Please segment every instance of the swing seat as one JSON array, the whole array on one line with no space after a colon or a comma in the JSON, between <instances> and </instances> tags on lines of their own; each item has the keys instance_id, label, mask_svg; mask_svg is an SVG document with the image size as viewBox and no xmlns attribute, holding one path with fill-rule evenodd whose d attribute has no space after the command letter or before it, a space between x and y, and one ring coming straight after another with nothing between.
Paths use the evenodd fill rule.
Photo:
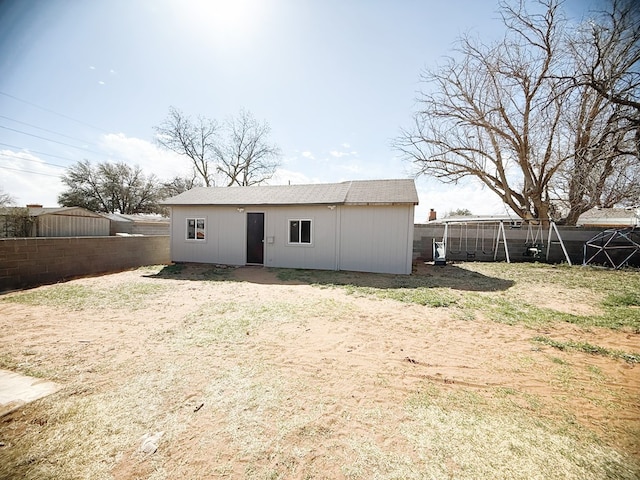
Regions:
<instances>
[{"instance_id":1,"label":"swing seat","mask_svg":"<svg viewBox=\"0 0 640 480\"><path fill-rule=\"evenodd\" d=\"M537 258L535 259L541 258L544 248L544 244L538 243L525 243L525 249L523 253L524 257Z\"/></svg>"}]
</instances>

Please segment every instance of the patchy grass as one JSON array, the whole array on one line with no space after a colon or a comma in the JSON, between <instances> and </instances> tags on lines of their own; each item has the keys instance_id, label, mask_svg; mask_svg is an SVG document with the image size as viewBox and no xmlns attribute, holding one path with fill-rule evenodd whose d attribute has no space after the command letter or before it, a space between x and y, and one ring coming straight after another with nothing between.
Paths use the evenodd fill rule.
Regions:
<instances>
[{"instance_id":1,"label":"patchy grass","mask_svg":"<svg viewBox=\"0 0 640 480\"><path fill-rule=\"evenodd\" d=\"M550 346L559 350L564 351L571 350L591 354L604 356L612 358L624 360L630 363L640 363L640 353L635 353L625 352L618 350L614 350L591 344L587 342L563 341L557 341L545 336L537 336L532 339L535 342Z\"/></svg>"},{"instance_id":2,"label":"patchy grass","mask_svg":"<svg viewBox=\"0 0 640 480\"><path fill-rule=\"evenodd\" d=\"M470 265L421 277L279 270L278 276L286 285L259 285L233 281L233 269L181 267L176 270L146 269L144 281L129 281L106 287L97 282L63 284L6 295L0 301L43 307L41 315L80 311L72 318L89 326L106 309L148 310L136 315L149 321L134 331L124 321L122 334L99 337L92 343L52 342L49 351L58 353L57 362L44 354L49 341L36 328L25 346L2 345L0 367L67 380L60 392L26 406L0 423L0 479L145 478L319 478L380 479L573 478L640 479L640 464L615 443L617 431L609 429L609 437L598 437L595 425L580 424L566 399L582 395L585 376L595 408L610 409L612 419L634 402L610 386L616 380L602 358L587 367L577 351L638 364L640 355L578 342L561 342L538 336L533 341L563 351L555 357L526 345L521 356L510 357L498 365L483 364L483 350L477 349L478 365L447 354L445 340L427 328L412 330L406 317L393 317L394 306L382 302L355 302L349 297L327 295L295 282L343 290L351 295L424 305L415 319L423 327L432 315L468 329L477 327L454 320L482 317L501 324L553 328L557 324L600 325L612 329L634 327L622 317L635 310L637 280L620 271L620 278L600 270L535 265ZM560 289L578 288L594 294L583 300L603 309L602 314L573 315L522 300L519 294L528 282ZM411 335L444 345L441 353L433 354L432 364L402 362L406 338ZM532 390L506 380L499 385L482 383L483 368L497 366L505 371L540 372ZM435 371L458 364L479 380L476 387L433 381ZM164 430L159 451L149 458L138 451L142 434ZM629 422L625 446L640 439L640 430ZM191 309L177 309L182 297L198 299ZM362 309L361 303L385 307L384 314ZM488 330L512 331L510 327L481 325ZM327 341L317 344L309 340L327 334ZM39 347L43 357L29 364ZM544 388L552 388L555 394L541 395ZM135 332L133 342L121 341Z\"/></svg>"},{"instance_id":3,"label":"patchy grass","mask_svg":"<svg viewBox=\"0 0 640 480\"><path fill-rule=\"evenodd\" d=\"M458 302L458 296L446 289L434 288L407 288L403 287L397 288L389 288L361 287L353 285L340 286L345 289L347 293L360 296L372 296L383 299L390 299L405 303L410 303L433 307L450 307Z\"/></svg>"},{"instance_id":4,"label":"patchy grass","mask_svg":"<svg viewBox=\"0 0 640 480\"><path fill-rule=\"evenodd\" d=\"M432 307L453 308L457 318L472 320L479 314L496 322L537 328L559 322L570 323L584 327L599 327L613 329L628 329L640 333L640 275L635 271L612 271L599 268L531 263L466 263L437 269L433 274L393 275L380 275L351 272L281 269L274 270L280 280L290 282L301 282L324 288L341 288L350 294L386 299ZM576 289L584 290L587 296L581 296L582 301L598 313L580 315L561 311L521 298L532 285L542 285L558 292L567 292Z\"/></svg>"},{"instance_id":5,"label":"patchy grass","mask_svg":"<svg viewBox=\"0 0 640 480\"><path fill-rule=\"evenodd\" d=\"M463 479L486 478L540 478L551 479L574 478L635 479L640 470L629 465L628 460L597 440L590 432L575 423L571 416L558 414L551 420L546 414L547 407L538 405L536 410L524 415L520 404L532 404L528 396L513 389L497 389L493 397L477 391L461 389L447 392L431 384L426 384L423 389L410 396L405 407L412 420L401 428L414 447L420 462L420 473L429 478L456 478ZM405 478L426 478L414 475Z\"/></svg>"},{"instance_id":6,"label":"patchy grass","mask_svg":"<svg viewBox=\"0 0 640 480\"><path fill-rule=\"evenodd\" d=\"M103 288L70 282L58 284L21 292L12 293L0 298L0 302L16 303L34 306L43 306L76 311L82 310L108 308L137 310L143 308L147 303L162 293L166 292L168 287L164 285L142 282L130 282L121 284L115 287Z\"/></svg>"},{"instance_id":7,"label":"patchy grass","mask_svg":"<svg viewBox=\"0 0 640 480\"><path fill-rule=\"evenodd\" d=\"M609 294L603 302L604 306L616 308L619 307L640 307L640 291L625 291L627 292Z\"/></svg>"}]
</instances>

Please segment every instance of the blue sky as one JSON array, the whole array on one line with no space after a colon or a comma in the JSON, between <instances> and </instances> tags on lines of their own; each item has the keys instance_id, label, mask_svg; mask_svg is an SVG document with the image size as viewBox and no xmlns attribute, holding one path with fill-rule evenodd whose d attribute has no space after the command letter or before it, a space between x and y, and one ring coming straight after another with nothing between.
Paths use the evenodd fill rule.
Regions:
<instances>
[{"instance_id":1,"label":"blue sky","mask_svg":"<svg viewBox=\"0 0 640 480\"><path fill-rule=\"evenodd\" d=\"M0 190L13 196L18 204L37 203L55 207L58 194L65 189L58 176L77 161L125 161L163 179L190 171L186 160L158 149L153 142L153 127L165 118L171 105L192 116L201 115L222 120L244 108L271 125L271 140L283 150L282 165L272 183L319 183L358 179L407 178L412 169L389 144L403 126L410 126L421 70L434 67L451 53L457 38L468 31L488 41L502 35L496 1L488 0L102 0L4 0L0 6ZM506 213L499 199L473 182L451 186L421 177L416 180L421 204L416 209L416 221L424 221L431 207L442 213L462 207L478 214ZM589 1L571 0L566 5L569 15L578 17L588 13Z\"/></svg>"}]
</instances>

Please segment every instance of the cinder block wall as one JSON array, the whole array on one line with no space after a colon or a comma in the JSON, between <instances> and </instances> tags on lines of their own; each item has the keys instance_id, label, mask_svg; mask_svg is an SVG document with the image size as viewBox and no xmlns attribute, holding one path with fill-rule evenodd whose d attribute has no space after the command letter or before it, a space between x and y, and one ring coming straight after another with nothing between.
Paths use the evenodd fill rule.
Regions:
<instances>
[{"instance_id":1,"label":"cinder block wall","mask_svg":"<svg viewBox=\"0 0 640 480\"><path fill-rule=\"evenodd\" d=\"M0 239L0 291L5 291L52 283L72 278L120 271L146 265L170 264L170 247L169 236L148 236L146 237L112 237L16 238Z\"/></svg>"}]
</instances>

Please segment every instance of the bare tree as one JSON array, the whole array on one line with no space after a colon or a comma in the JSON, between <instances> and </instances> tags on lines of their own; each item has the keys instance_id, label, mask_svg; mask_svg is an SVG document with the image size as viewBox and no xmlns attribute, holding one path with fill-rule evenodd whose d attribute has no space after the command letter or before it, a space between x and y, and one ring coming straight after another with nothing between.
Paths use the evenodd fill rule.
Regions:
<instances>
[{"instance_id":1,"label":"bare tree","mask_svg":"<svg viewBox=\"0 0 640 480\"><path fill-rule=\"evenodd\" d=\"M464 177L475 177L495 193L521 218L549 218L551 211L549 186L554 175L569 156L560 150L556 141L560 128L560 119L566 96L559 95L549 77L561 60L558 52L560 39L558 32L563 23L556 0L542 0L543 13L528 13L522 1L514 7L502 3L502 18L508 32L500 43L487 45L468 37L461 38L459 48L460 60L450 59L440 69L423 72L422 79L430 87L419 99L421 110L415 114L413 130L406 130L394 144L416 166L418 174L427 174L453 184Z\"/></svg>"},{"instance_id":2,"label":"bare tree","mask_svg":"<svg viewBox=\"0 0 640 480\"><path fill-rule=\"evenodd\" d=\"M13 196L7 193L6 193L0 189L0 207L5 207L10 206L15 204L15 200Z\"/></svg>"},{"instance_id":3,"label":"bare tree","mask_svg":"<svg viewBox=\"0 0 640 480\"><path fill-rule=\"evenodd\" d=\"M597 16L581 25L567 41L567 50L570 56L569 68L560 79L564 82L563 87L571 91L572 99L566 110L566 126L572 137L573 157L564 167L560 176L558 201L567 209L566 222L574 224L580 214L596 206L605 208L620 204L637 204L640 199L640 98L640 13L632 0L611 0L608 10L598 12Z\"/></svg>"},{"instance_id":4,"label":"bare tree","mask_svg":"<svg viewBox=\"0 0 640 480\"><path fill-rule=\"evenodd\" d=\"M163 123L155 127L157 143L167 149L189 158L194 169L207 187L215 186L217 182L227 185L238 185L242 186L258 184L270 179L279 165L280 151L278 147L269 143L270 126L265 122L259 123L250 112L242 110L237 118L228 118L221 127L217 121L201 116L193 120L174 107L170 107L168 116Z\"/></svg>"},{"instance_id":5,"label":"bare tree","mask_svg":"<svg viewBox=\"0 0 640 480\"><path fill-rule=\"evenodd\" d=\"M201 177L207 187L215 185L214 175L215 171L211 171L211 164L214 160L214 154L217 140L218 124L213 120L200 116L195 121L174 107L169 107L169 115L160 125L155 127L156 137L156 142L161 146L180 155L184 155L190 159L192 166Z\"/></svg>"},{"instance_id":6,"label":"bare tree","mask_svg":"<svg viewBox=\"0 0 640 480\"><path fill-rule=\"evenodd\" d=\"M605 21L590 23L587 35L571 28L564 19L560 8L561 0L542 0L527 3L522 0L513 4L502 3L500 7L506 34L501 42L488 45L466 37L461 39L459 48L460 60L451 59L440 69L425 72L422 77L430 88L419 100L422 109L415 115L413 129L404 131L395 144L414 165L418 174L428 174L449 183L467 177L478 179L494 192L521 218L562 219L574 224L581 213L594 206L611 206L637 195L640 173L637 161L633 161L634 138L633 101L628 102L638 61L627 57L638 45L631 47L627 33L610 34L606 45L607 57L588 64L591 54L604 46ZM602 93L604 79L594 86L596 76L606 78L608 95ZM618 55L616 63L611 57L615 51ZM613 102L614 97L625 102Z\"/></svg>"},{"instance_id":7,"label":"bare tree","mask_svg":"<svg viewBox=\"0 0 640 480\"><path fill-rule=\"evenodd\" d=\"M574 89L577 94L565 112L566 127L571 148L572 156L561 168L554 184L556 194L554 198L566 213L565 219L568 224L575 224L580 214L594 207L608 208L621 204L637 204L640 197L640 163L633 150L637 150L634 130L621 110L627 110L626 106L612 103L587 86L581 86Z\"/></svg>"},{"instance_id":8,"label":"bare tree","mask_svg":"<svg viewBox=\"0 0 640 480\"><path fill-rule=\"evenodd\" d=\"M223 177L226 185L248 186L261 183L271 178L279 164L280 151L278 147L268 142L268 137L270 133L270 126L265 122L259 123L250 112L242 110L237 118L228 119L225 126L226 132L226 141L221 143L216 149L217 170Z\"/></svg>"},{"instance_id":9,"label":"bare tree","mask_svg":"<svg viewBox=\"0 0 640 480\"><path fill-rule=\"evenodd\" d=\"M131 167L124 163L117 163L113 164L106 162L93 166L86 160L69 167L61 180L69 189L58 196L58 203L63 206L80 206L97 212L130 214L139 213L151 213L159 211L158 205L160 185L155 175L145 176L139 166Z\"/></svg>"},{"instance_id":10,"label":"bare tree","mask_svg":"<svg viewBox=\"0 0 640 480\"><path fill-rule=\"evenodd\" d=\"M194 171L194 174L190 176L177 176L168 181L162 183L161 192L161 197L166 198L174 196L196 187L204 186L202 182L199 180Z\"/></svg>"},{"instance_id":11,"label":"bare tree","mask_svg":"<svg viewBox=\"0 0 640 480\"><path fill-rule=\"evenodd\" d=\"M579 38L571 42L575 55L580 61L580 68L571 76L576 84L588 86L612 103L629 108L640 114L640 12L636 0L609 0L607 10L599 12L596 18L586 23Z\"/></svg>"}]
</instances>

